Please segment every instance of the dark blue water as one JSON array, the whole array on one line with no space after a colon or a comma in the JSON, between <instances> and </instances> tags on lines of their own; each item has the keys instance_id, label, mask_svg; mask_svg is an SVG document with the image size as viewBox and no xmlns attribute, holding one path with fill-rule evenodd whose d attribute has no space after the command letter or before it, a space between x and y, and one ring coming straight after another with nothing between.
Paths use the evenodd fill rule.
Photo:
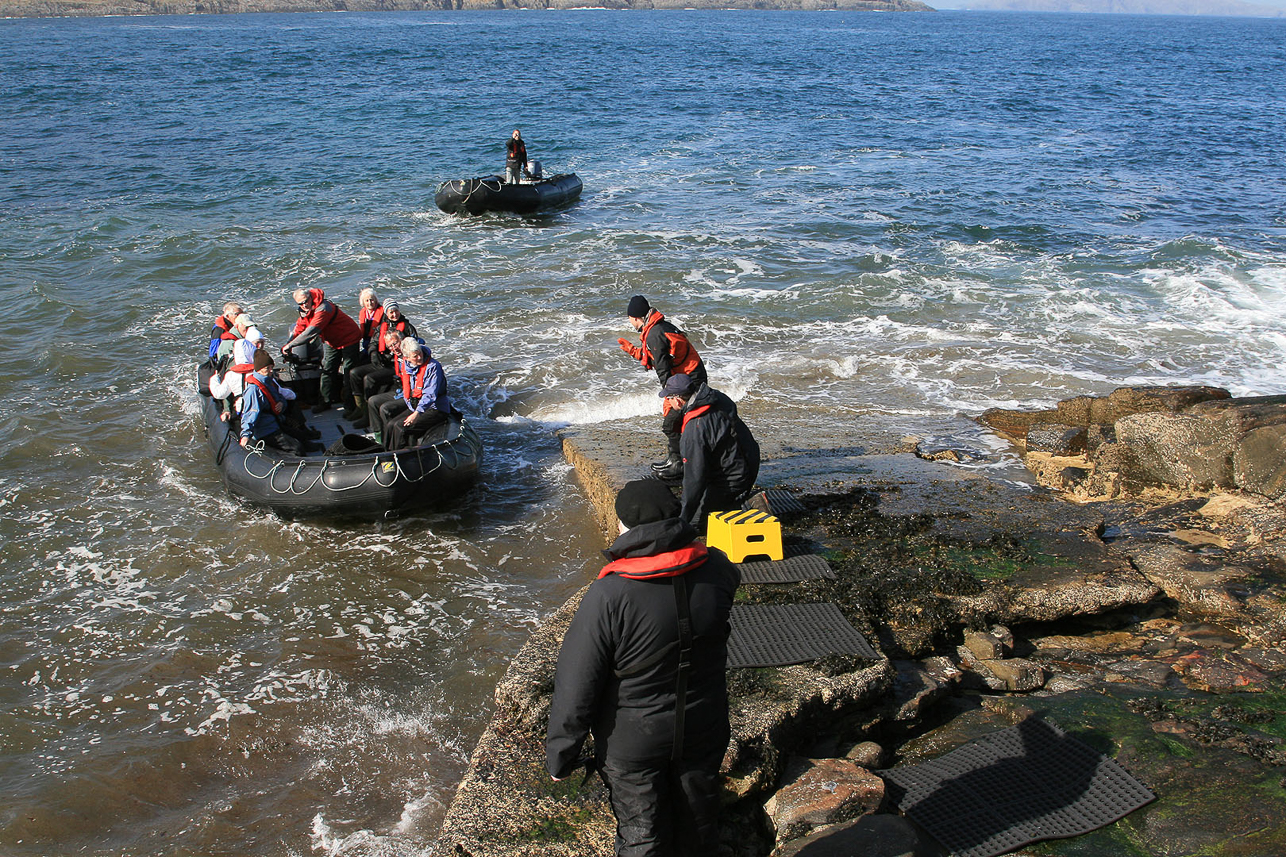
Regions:
<instances>
[{"instance_id":1,"label":"dark blue water","mask_svg":"<svg viewBox=\"0 0 1286 857\"><path fill-rule=\"evenodd\" d=\"M551 428L654 413L653 383L615 349L629 295L643 292L693 334L719 386L740 399L769 434L774 417L955 438L1004 467L1006 452L964 418L993 405L1040 405L1125 384L1215 383L1241 394L1286 393L1286 177L1284 173L1286 21L1034 15L584 11L559 13L272 15L0 22L0 637L0 852L7 854L407 854L425 849L488 713L493 685L533 625L588 578L600 540ZM293 317L290 290L317 285L350 310L366 284L399 301L448 368L454 397L481 422L489 453L485 484L455 507L380 525L288 524L228 502L204 447L190 376L195 352L222 302L239 298L278 343ZM544 217L441 215L430 201L439 181L500 170L505 137L517 126L547 171L576 170L587 188L579 204Z\"/></svg>"}]
</instances>

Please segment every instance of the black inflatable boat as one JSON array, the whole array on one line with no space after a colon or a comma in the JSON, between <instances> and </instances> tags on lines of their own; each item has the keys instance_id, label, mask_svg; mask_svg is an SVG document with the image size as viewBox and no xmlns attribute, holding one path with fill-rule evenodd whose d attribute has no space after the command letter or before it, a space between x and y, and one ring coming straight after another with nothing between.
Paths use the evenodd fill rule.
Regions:
<instances>
[{"instance_id":1,"label":"black inflatable boat","mask_svg":"<svg viewBox=\"0 0 1286 857\"><path fill-rule=\"evenodd\" d=\"M208 384L212 369L207 362L198 368L197 379L204 426L226 489L235 497L290 518L318 516L380 518L427 506L463 493L476 481L483 453L481 441L464 416L454 410L449 421L425 437L419 447L395 452L380 451L369 439L346 425L338 408L306 418L309 426L322 432L321 442L328 450L300 458L254 444L241 448L234 423L220 421L220 404L210 396ZM281 373L290 384L291 367L286 366ZM346 454L332 454L343 448Z\"/></svg>"},{"instance_id":2,"label":"black inflatable boat","mask_svg":"<svg viewBox=\"0 0 1286 857\"><path fill-rule=\"evenodd\" d=\"M573 173L556 175L545 179L507 185L501 175L447 181L440 185L435 195L435 203L443 212L477 214L488 211L504 211L525 214L569 204L579 197L583 188L582 181Z\"/></svg>"}]
</instances>

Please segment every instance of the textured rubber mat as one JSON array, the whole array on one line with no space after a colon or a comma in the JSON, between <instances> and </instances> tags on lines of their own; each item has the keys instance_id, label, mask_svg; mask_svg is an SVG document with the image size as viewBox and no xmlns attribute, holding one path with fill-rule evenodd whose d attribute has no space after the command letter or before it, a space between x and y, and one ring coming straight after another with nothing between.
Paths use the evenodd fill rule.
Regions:
<instances>
[{"instance_id":1,"label":"textured rubber mat","mask_svg":"<svg viewBox=\"0 0 1286 857\"><path fill-rule=\"evenodd\" d=\"M1156 796L1114 761L1039 718L1029 718L1016 726L976 740L930 762L879 772L889 786L889 797L905 815L925 828L955 857L992 857L1037 841L1075 836L1107 825L1154 800Z\"/></svg>"},{"instance_id":2,"label":"textured rubber mat","mask_svg":"<svg viewBox=\"0 0 1286 857\"><path fill-rule=\"evenodd\" d=\"M768 489L751 495L743 504L743 510L758 509L779 518L801 514L806 511L806 507L788 491L784 489Z\"/></svg>"},{"instance_id":3,"label":"textured rubber mat","mask_svg":"<svg viewBox=\"0 0 1286 857\"><path fill-rule=\"evenodd\" d=\"M808 662L831 655L856 655L873 659L882 657L845 618L836 604L830 603L775 605L733 605L730 618L731 634L728 643L728 668L783 666Z\"/></svg>"},{"instance_id":4,"label":"textured rubber mat","mask_svg":"<svg viewBox=\"0 0 1286 857\"><path fill-rule=\"evenodd\" d=\"M788 583L806 580L835 578L835 574L824 558L815 554L791 554L788 547L786 557L779 561L751 561L738 564L741 574L741 582L754 584L771 583Z\"/></svg>"}]
</instances>

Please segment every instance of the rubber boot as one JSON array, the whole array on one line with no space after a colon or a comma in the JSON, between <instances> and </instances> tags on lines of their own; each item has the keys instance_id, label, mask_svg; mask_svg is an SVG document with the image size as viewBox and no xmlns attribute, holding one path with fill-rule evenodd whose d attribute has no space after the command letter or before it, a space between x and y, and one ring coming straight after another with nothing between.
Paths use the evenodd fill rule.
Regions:
<instances>
[{"instance_id":1,"label":"rubber boot","mask_svg":"<svg viewBox=\"0 0 1286 857\"><path fill-rule=\"evenodd\" d=\"M365 408L365 400L360 396L354 396L352 406L344 411L342 415L343 419L347 420L351 422L364 412Z\"/></svg>"},{"instance_id":2,"label":"rubber boot","mask_svg":"<svg viewBox=\"0 0 1286 857\"><path fill-rule=\"evenodd\" d=\"M376 431L372 435L374 442L382 446L383 440L382 432Z\"/></svg>"},{"instance_id":3,"label":"rubber boot","mask_svg":"<svg viewBox=\"0 0 1286 857\"><path fill-rule=\"evenodd\" d=\"M363 402L359 408L359 412L350 422L353 427L358 429L367 428L370 424L368 406Z\"/></svg>"},{"instance_id":4,"label":"rubber boot","mask_svg":"<svg viewBox=\"0 0 1286 857\"><path fill-rule=\"evenodd\" d=\"M654 473L656 477L662 480L673 481L682 480L684 471L684 466L681 458L676 456L667 460L664 467L660 468L654 468Z\"/></svg>"}]
</instances>

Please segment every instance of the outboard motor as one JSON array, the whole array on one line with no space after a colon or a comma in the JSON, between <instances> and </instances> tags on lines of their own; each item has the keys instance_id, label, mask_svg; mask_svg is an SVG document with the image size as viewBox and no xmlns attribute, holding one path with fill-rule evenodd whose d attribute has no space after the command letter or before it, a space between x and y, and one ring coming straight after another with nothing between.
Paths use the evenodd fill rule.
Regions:
<instances>
[{"instance_id":1,"label":"outboard motor","mask_svg":"<svg viewBox=\"0 0 1286 857\"><path fill-rule=\"evenodd\" d=\"M536 160L532 160L527 162L527 170L528 174L532 180L538 180L542 179L542 166L540 162Z\"/></svg>"}]
</instances>

